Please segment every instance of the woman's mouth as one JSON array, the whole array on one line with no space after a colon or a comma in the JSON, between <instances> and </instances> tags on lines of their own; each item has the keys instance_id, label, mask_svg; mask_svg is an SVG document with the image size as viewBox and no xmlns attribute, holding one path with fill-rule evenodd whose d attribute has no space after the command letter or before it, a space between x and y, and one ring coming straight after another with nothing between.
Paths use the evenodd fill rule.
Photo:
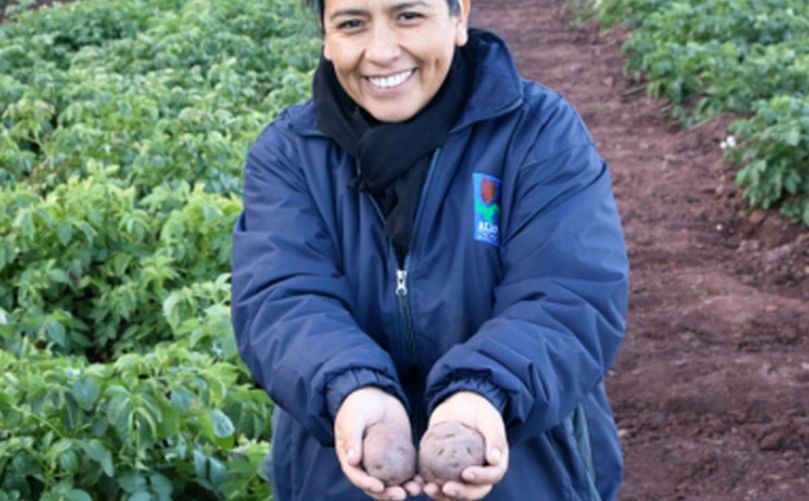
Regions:
<instances>
[{"instance_id":1,"label":"woman's mouth","mask_svg":"<svg viewBox=\"0 0 809 501\"><path fill-rule=\"evenodd\" d=\"M412 69L404 71L385 77L366 77L369 82L375 87L386 90L396 88L404 83L415 73L415 69Z\"/></svg>"}]
</instances>

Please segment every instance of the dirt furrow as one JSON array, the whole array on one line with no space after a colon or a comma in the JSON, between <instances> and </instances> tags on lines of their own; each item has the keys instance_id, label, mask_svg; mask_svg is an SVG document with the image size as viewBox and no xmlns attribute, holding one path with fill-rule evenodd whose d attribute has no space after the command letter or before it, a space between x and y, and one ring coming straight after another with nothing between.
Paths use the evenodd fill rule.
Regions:
<instances>
[{"instance_id":1,"label":"dirt furrow","mask_svg":"<svg viewBox=\"0 0 809 501\"><path fill-rule=\"evenodd\" d=\"M622 500L676 499L803 500L809 487L809 229L789 224L776 215L748 211L732 180L735 171L721 160L720 145L731 117L722 117L690 130L683 130L668 115L665 103L647 98L636 82L624 75L623 33L600 35L596 26L571 27L569 14L559 0L501 0L497 2L474 2L474 24L496 30L510 42L523 74L565 95L578 109L610 167L623 220L632 267L632 288L627 338L607 382L622 435L627 468Z\"/></svg>"}]
</instances>

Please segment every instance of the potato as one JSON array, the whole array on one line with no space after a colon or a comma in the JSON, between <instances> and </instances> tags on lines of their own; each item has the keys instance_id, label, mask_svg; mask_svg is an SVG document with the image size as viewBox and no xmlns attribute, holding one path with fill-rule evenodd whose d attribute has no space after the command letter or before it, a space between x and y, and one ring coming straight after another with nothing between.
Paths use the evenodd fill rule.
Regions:
<instances>
[{"instance_id":1,"label":"potato","mask_svg":"<svg viewBox=\"0 0 809 501\"><path fill-rule=\"evenodd\" d=\"M387 486L401 485L415 476L416 466L416 452L409 433L402 433L401 429L383 423L379 423L367 428L363 441L363 466L366 472L379 479Z\"/></svg>"},{"instance_id":2,"label":"potato","mask_svg":"<svg viewBox=\"0 0 809 501\"><path fill-rule=\"evenodd\" d=\"M461 481L461 472L469 466L484 465L485 459L483 437L476 431L457 422L443 422L430 427L422 438L419 447L419 473L427 482L434 482L441 485L451 480Z\"/></svg>"}]
</instances>

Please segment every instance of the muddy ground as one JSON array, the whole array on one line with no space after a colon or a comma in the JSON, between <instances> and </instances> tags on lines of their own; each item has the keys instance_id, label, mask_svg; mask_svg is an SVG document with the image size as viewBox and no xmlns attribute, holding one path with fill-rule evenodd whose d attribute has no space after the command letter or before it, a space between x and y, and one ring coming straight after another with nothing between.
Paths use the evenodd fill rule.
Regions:
<instances>
[{"instance_id":1,"label":"muddy ground","mask_svg":"<svg viewBox=\"0 0 809 501\"><path fill-rule=\"evenodd\" d=\"M596 25L573 27L561 0L500 0L473 3L473 24L493 29L508 39L524 75L557 90L574 103L611 168L629 250L632 273L630 312L625 342L607 381L625 452L626 474L622 500L809 500L809 227L791 225L776 214L749 211L733 182L734 169L722 161L720 146L732 117L723 117L687 131L668 115L664 102L650 100L623 71L622 33L601 35Z\"/></svg>"}]
</instances>

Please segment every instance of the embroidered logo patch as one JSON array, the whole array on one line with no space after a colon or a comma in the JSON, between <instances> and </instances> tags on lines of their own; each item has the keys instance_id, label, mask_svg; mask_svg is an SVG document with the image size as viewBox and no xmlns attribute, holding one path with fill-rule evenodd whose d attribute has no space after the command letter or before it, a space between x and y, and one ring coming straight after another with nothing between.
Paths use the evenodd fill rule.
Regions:
<instances>
[{"instance_id":1,"label":"embroidered logo patch","mask_svg":"<svg viewBox=\"0 0 809 501\"><path fill-rule=\"evenodd\" d=\"M499 245L499 225L500 217L501 181L493 176L479 173L473 173L474 215L474 239L483 242L494 245Z\"/></svg>"}]
</instances>

